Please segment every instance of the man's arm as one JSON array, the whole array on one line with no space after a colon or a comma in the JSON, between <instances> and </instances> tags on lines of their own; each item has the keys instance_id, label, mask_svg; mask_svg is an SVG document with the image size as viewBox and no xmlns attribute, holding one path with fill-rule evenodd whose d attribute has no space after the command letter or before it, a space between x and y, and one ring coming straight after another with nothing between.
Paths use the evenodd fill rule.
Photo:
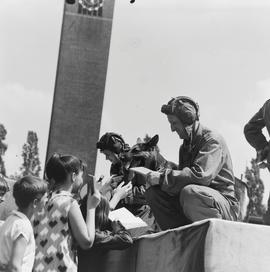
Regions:
<instances>
[{"instance_id":1,"label":"man's arm","mask_svg":"<svg viewBox=\"0 0 270 272\"><path fill-rule=\"evenodd\" d=\"M223 151L221 145L217 141L213 139L209 139L203 146L199 152L191 168L186 167L181 170L172 170L168 169L164 171L160 178L159 182L162 190L166 192L174 195L179 193L183 187L189 184L198 184L206 186L209 186L212 180L217 176L221 169L223 164Z\"/></svg>"},{"instance_id":2,"label":"man's arm","mask_svg":"<svg viewBox=\"0 0 270 272\"><path fill-rule=\"evenodd\" d=\"M263 106L249 121L245 126L244 129L244 134L249 144L253 147L258 151L263 150L266 145L267 145L267 141L264 135L263 134L262 130L265 126L265 116L266 114L270 115L270 100L268 100Z\"/></svg>"}]
</instances>

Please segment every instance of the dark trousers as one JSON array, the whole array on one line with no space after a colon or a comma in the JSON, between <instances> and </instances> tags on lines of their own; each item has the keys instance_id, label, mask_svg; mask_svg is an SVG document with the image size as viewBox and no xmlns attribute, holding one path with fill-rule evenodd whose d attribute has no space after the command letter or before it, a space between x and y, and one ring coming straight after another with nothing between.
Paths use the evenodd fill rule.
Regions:
<instances>
[{"instance_id":1,"label":"dark trousers","mask_svg":"<svg viewBox=\"0 0 270 272\"><path fill-rule=\"evenodd\" d=\"M148 203L160 228L164 230L181 226L189 224L191 222L185 215L179 201L179 196L170 196L165 192L161 190L159 186L153 186L146 190L145 195Z\"/></svg>"},{"instance_id":2,"label":"dark trousers","mask_svg":"<svg viewBox=\"0 0 270 272\"><path fill-rule=\"evenodd\" d=\"M209 187L192 184L184 187L179 195L175 196L172 196L161 190L160 186L153 186L148 189L145 194L146 198L161 229L164 230L181 226L197 221L210 218L217 218L235 221L237 220L238 212L239 208L237 204L233 205L222 195L217 191Z\"/></svg>"}]
</instances>

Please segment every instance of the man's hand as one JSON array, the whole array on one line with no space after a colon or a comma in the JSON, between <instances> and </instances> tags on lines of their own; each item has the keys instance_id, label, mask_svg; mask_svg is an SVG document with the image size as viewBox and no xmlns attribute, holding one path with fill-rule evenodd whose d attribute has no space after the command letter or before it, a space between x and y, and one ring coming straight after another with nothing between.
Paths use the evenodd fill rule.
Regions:
<instances>
[{"instance_id":1,"label":"man's hand","mask_svg":"<svg viewBox=\"0 0 270 272\"><path fill-rule=\"evenodd\" d=\"M160 177L161 174L159 172L155 171L152 171L148 173L146 177L146 189L147 189L152 186L159 185Z\"/></svg>"}]
</instances>

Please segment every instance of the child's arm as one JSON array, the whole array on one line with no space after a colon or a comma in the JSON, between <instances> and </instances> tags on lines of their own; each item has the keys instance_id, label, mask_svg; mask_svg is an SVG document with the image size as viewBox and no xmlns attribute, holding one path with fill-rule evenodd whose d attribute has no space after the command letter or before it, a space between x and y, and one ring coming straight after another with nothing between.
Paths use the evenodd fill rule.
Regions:
<instances>
[{"instance_id":1,"label":"child's arm","mask_svg":"<svg viewBox=\"0 0 270 272\"><path fill-rule=\"evenodd\" d=\"M93 195L88 195L87 204L87 208L86 221L84 221L80 208L77 202L78 201L74 201L69 211L69 220L72 232L75 239L79 245L82 249L87 249L91 247L92 247L94 241L95 235L95 209L97 205L98 205L100 200L100 196L99 192L96 191Z\"/></svg>"},{"instance_id":2,"label":"child's arm","mask_svg":"<svg viewBox=\"0 0 270 272\"><path fill-rule=\"evenodd\" d=\"M8 271L11 272L16 272L21 271L23 257L27 246L27 242L24 236L22 234L18 236L18 237L14 242L12 250L11 257L8 267Z\"/></svg>"},{"instance_id":3,"label":"child's arm","mask_svg":"<svg viewBox=\"0 0 270 272\"><path fill-rule=\"evenodd\" d=\"M123 182L118 185L118 186L115 190L115 192L111 200L110 201L110 207L112 210L116 207L120 200L126 197L131 193L132 188L132 184L130 181L128 184L124 185L124 182Z\"/></svg>"}]
</instances>

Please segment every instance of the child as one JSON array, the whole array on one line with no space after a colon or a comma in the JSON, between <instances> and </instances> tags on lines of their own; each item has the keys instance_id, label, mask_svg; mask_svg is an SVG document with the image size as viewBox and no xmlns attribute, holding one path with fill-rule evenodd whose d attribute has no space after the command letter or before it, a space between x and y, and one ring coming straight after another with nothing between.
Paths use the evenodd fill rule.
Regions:
<instances>
[{"instance_id":1,"label":"child","mask_svg":"<svg viewBox=\"0 0 270 272\"><path fill-rule=\"evenodd\" d=\"M54 154L47 163L45 171L48 178L52 186L51 190L44 199L43 204L35 213L33 224L36 241L36 254L35 258L34 271L77 271L76 254L74 250L74 241L82 248L86 249L90 248L93 243L95 235L95 209L100 200L99 192L95 191L88 194L87 198L86 217L86 222L84 220L77 201L75 198L83 182L82 176L84 169L84 165L79 159L74 156Z\"/></svg>"},{"instance_id":2,"label":"child","mask_svg":"<svg viewBox=\"0 0 270 272\"><path fill-rule=\"evenodd\" d=\"M5 194L9 191L9 187L6 181L2 175L1 173L0 175L0 204L3 200L3 198Z\"/></svg>"},{"instance_id":3,"label":"child","mask_svg":"<svg viewBox=\"0 0 270 272\"><path fill-rule=\"evenodd\" d=\"M103 265L107 265L102 260L105 256L108 250L115 249L119 250L124 249L132 245L133 241L129 233L123 226L119 221L110 221L108 217L110 209L110 204L105 196L101 195L100 202L96 209L95 219L96 225L96 230L95 239L93 247L89 250L78 249L78 272L85 272L90 271L89 267L91 264L91 271L104 271ZM86 212L86 200L83 198L81 206L82 213L85 218Z\"/></svg>"},{"instance_id":4,"label":"child","mask_svg":"<svg viewBox=\"0 0 270 272\"><path fill-rule=\"evenodd\" d=\"M5 192L1 199L1 196L0 199L0 220L6 220L13 210L17 210L18 208L15 202L15 200L13 196L13 188L15 181L16 180L10 179L5 178L7 177L0 176L0 190L2 190L2 193Z\"/></svg>"},{"instance_id":5,"label":"child","mask_svg":"<svg viewBox=\"0 0 270 272\"><path fill-rule=\"evenodd\" d=\"M30 219L33 213L35 207L47 189L47 183L39 178L30 175L22 178L14 184L13 193L18 209L17 211L13 211L11 215L9 216L1 227L0 236L0 271L14 271L31 272L33 267L35 252L35 241Z\"/></svg>"}]
</instances>

